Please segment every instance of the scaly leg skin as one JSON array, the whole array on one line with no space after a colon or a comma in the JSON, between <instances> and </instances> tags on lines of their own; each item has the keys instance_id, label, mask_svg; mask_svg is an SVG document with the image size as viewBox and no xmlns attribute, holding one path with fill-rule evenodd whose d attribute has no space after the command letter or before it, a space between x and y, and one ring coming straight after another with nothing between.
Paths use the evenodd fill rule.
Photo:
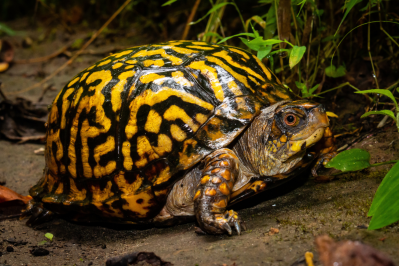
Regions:
<instances>
[{"instance_id":1,"label":"scaly leg skin","mask_svg":"<svg viewBox=\"0 0 399 266\"><path fill-rule=\"evenodd\" d=\"M336 153L337 148L335 144L336 142L332 132L328 126L325 130L323 137L320 141L317 148L320 152L319 158L314 166L311 171L313 176L315 177L319 176L317 172L318 169L323 165L323 166L327 164L332 158L336 156L337 152Z\"/></svg>"},{"instance_id":2,"label":"scaly leg skin","mask_svg":"<svg viewBox=\"0 0 399 266\"><path fill-rule=\"evenodd\" d=\"M35 200L32 200L28 202L27 207L22 217L20 218L23 218L27 216L31 216L30 217L26 223L26 225L30 226L34 226L42 223L50 221L53 217L54 216L52 212L44 208L42 203L37 203L33 201Z\"/></svg>"},{"instance_id":3,"label":"scaly leg skin","mask_svg":"<svg viewBox=\"0 0 399 266\"><path fill-rule=\"evenodd\" d=\"M198 186L198 189L194 197L194 209L197 220L202 230L209 234L222 234L227 232L231 236L233 227L240 235L241 229L245 230L245 225L236 212L232 210L225 210L230 200L232 189L239 175L239 161L236 155L229 149L225 148L216 151L206 157L205 164L201 180Z\"/></svg>"}]
</instances>

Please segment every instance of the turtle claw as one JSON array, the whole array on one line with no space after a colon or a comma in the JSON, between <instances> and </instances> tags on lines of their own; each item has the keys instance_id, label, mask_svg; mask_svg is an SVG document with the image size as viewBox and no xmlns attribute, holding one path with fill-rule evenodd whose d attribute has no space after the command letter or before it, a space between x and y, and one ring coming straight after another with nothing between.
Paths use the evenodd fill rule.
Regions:
<instances>
[{"instance_id":1,"label":"turtle claw","mask_svg":"<svg viewBox=\"0 0 399 266\"><path fill-rule=\"evenodd\" d=\"M241 233L241 229L240 225L238 221L234 221L234 226L236 230L238 235L242 234Z\"/></svg>"},{"instance_id":2,"label":"turtle claw","mask_svg":"<svg viewBox=\"0 0 399 266\"><path fill-rule=\"evenodd\" d=\"M222 226L225 231L228 231L226 232L230 235L232 235L232 230L229 224L228 223L224 223Z\"/></svg>"},{"instance_id":3,"label":"turtle claw","mask_svg":"<svg viewBox=\"0 0 399 266\"><path fill-rule=\"evenodd\" d=\"M240 219L237 213L232 210L229 211L227 211L223 214L217 214L213 215L213 217L204 221L205 223L202 229L208 233L213 234L220 234L227 233L228 235L232 235L233 231L233 227L239 236L241 233L241 231L245 231L246 229L244 222Z\"/></svg>"}]
</instances>

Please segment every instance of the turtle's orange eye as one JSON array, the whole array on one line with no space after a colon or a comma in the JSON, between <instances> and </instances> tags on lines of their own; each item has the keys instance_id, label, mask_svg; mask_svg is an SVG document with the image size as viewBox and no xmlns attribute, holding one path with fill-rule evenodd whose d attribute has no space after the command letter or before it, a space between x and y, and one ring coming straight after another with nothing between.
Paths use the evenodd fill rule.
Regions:
<instances>
[{"instance_id":1,"label":"turtle's orange eye","mask_svg":"<svg viewBox=\"0 0 399 266\"><path fill-rule=\"evenodd\" d=\"M297 117L295 115L291 114L288 114L284 117L284 121L286 125L292 126L297 124Z\"/></svg>"}]
</instances>

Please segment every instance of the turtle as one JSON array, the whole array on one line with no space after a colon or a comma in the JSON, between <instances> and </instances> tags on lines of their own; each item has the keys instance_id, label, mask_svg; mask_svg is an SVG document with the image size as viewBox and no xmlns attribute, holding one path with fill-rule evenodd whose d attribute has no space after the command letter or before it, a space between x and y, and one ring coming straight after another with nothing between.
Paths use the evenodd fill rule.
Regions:
<instances>
[{"instance_id":1,"label":"turtle","mask_svg":"<svg viewBox=\"0 0 399 266\"><path fill-rule=\"evenodd\" d=\"M295 176L314 162L312 174L317 176L317 170L335 156L336 149L325 108L319 103L298 98L255 56L240 48L197 41L172 41L162 43L133 47L110 55L79 73L61 90L52 103L46 125L45 167L43 177L29 192L32 197L25 213L31 215L26 224L32 225L45 221L55 213L76 221L134 224L171 225L190 219L196 219L202 232L210 234L240 233L246 226L238 214L228 208L233 204L273 187Z\"/></svg>"}]
</instances>

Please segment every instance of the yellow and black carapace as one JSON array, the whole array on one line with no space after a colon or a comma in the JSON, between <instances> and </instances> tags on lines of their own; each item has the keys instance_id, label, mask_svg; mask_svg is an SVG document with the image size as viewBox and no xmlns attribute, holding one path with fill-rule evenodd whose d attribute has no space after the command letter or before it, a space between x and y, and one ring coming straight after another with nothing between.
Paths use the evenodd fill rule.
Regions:
<instances>
[{"instance_id":1,"label":"yellow and black carapace","mask_svg":"<svg viewBox=\"0 0 399 266\"><path fill-rule=\"evenodd\" d=\"M233 227L239 234L243 224L235 211L226 211L229 205L266 189L270 184L294 175L316 158L320 158L313 170L314 175L319 166L334 156L334 141L328 126L328 119L322 105L308 101L294 101L294 97L266 67L253 55L239 48L192 41L173 41L165 43L135 47L111 55L79 73L62 89L52 104L47 125L46 164L43 178L29 191L33 198L26 211L32 215L27 224L32 224L44 220L53 212L76 220L101 222L170 224L191 217L196 217L201 229L208 233L231 233ZM320 143L309 150L316 142Z\"/></svg>"}]
</instances>

